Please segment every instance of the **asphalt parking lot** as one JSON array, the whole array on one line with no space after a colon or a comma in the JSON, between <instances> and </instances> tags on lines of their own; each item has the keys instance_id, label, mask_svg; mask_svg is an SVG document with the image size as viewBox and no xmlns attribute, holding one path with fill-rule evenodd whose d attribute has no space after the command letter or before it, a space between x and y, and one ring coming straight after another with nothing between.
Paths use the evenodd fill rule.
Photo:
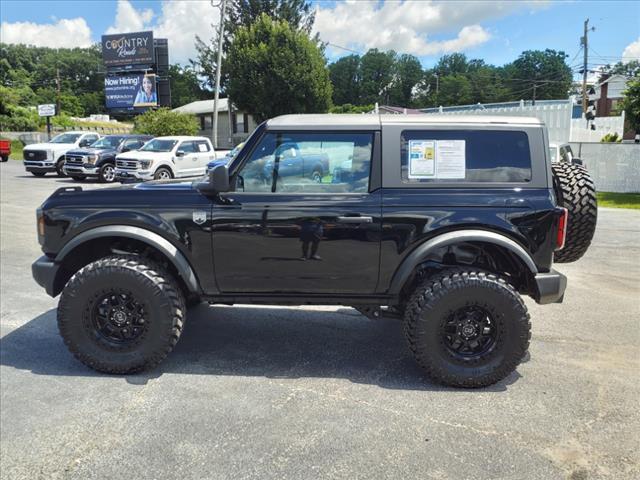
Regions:
<instances>
[{"instance_id":1,"label":"asphalt parking lot","mask_svg":"<svg viewBox=\"0 0 640 480\"><path fill-rule=\"evenodd\" d=\"M575 480L602 478L629 479L640 478L640 349L640 211L601 209L595 241L587 255L578 263L557 266L570 279L564 304L539 306L527 299L534 328L529 357L507 380L484 390L468 391L439 387L423 377L407 351L398 321L371 322L350 308L322 307L311 308L200 306L190 311L185 331L174 352L154 371L126 377L100 375L86 368L69 354L56 330L56 304L31 278L30 264L40 255L35 229L35 209L56 187L73 185L73 181L52 176L37 178L25 173L19 161L0 164L1 211L0 339L0 477L8 479L168 478L191 479L237 478L282 479L321 478L545 479L564 478ZM103 188L98 184L85 182L84 188Z\"/></svg>"}]
</instances>

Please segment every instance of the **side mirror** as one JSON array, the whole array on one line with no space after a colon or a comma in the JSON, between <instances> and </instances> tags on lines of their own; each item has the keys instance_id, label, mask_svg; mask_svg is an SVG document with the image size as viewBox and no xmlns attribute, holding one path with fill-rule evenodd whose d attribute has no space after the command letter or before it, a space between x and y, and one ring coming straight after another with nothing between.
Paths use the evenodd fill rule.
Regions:
<instances>
[{"instance_id":1,"label":"side mirror","mask_svg":"<svg viewBox=\"0 0 640 480\"><path fill-rule=\"evenodd\" d=\"M179 157L181 157L185 155L185 152L181 150L177 150L176 152L176 156Z\"/></svg>"},{"instance_id":2,"label":"side mirror","mask_svg":"<svg viewBox=\"0 0 640 480\"><path fill-rule=\"evenodd\" d=\"M225 164L216 164L210 169L207 177L204 182L200 182L195 186L198 190L206 194L215 194L230 191L230 186L229 175L227 167Z\"/></svg>"}]
</instances>

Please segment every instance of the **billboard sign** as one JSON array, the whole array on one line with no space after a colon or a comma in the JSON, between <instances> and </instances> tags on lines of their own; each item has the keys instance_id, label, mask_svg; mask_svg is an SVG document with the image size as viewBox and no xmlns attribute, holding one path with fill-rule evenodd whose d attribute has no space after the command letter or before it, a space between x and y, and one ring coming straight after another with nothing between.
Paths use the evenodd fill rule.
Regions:
<instances>
[{"instance_id":1,"label":"billboard sign","mask_svg":"<svg viewBox=\"0 0 640 480\"><path fill-rule=\"evenodd\" d=\"M39 116L43 117L47 117L54 116L55 114L56 105L54 104L42 104L38 105L38 112Z\"/></svg>"},{"instance_id":2,"label":"billboard sign","mask_svg":"<svg viewBox=\"0 0 640 480\"><path fill-rule=\"evenodd\" d=\"M117 108L154 107L158 105L156 83L156 74L140 74L131 74L105 77L105 87L106 107L110 109Z\"/></svg>"},{"instance_id":3,"label":"billboard sign","mask_svg":"<svg viewBox=\"0 0 640 480\"><path fill-rule=\"evenodd\" d=\"M151 64L155 63L153 33L152 31L107 35L102 35L102 53L105 66L110 67L140 64Z\"/></svg>"}]
</instances>

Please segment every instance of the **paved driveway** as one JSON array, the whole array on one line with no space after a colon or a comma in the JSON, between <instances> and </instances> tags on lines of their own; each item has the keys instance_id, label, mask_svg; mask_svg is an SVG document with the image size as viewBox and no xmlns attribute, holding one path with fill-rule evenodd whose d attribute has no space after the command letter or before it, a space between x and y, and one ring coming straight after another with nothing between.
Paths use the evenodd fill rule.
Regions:
<instances>
[{"instance_id":1,"label":"paved driveway","mask_svg":"<svg viewBox=\"0 0 640 480\"><path fill-rule=\"evenodd\" d=\"M201 306L190 312L186 329L176 349L159 368L146 374L122 377L93 373L70 356L56 331L56 300L49 298L31 279L30 264L40 254L35 234L35 209L56 187L73 185L70 180L25 175L17 161L0 164L1 211L0 382L0 476L7 479L62 478L200 479L227 478L287 479L320 478L548 479L639 478L640 282L640 212L602 209L594 245L581 262L558 267L570 277L565 303L541 307L527 300L534 321L530 356L508 380L480 391L455 390L434 385L423 377L408 353L397 321L370 322L350 308L216 307Z\"/></svg>"}]
</instances>

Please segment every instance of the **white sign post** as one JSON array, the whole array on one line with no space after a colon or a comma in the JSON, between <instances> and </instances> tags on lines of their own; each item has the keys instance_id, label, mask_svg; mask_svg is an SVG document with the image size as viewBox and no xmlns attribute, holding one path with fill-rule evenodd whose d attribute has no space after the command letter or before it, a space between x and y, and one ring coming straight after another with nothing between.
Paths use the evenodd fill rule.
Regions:
<instances>
[{"instance_id":1,"label":"white sign post","mask_svg":"<svg viewBox=\"0 0 640 480\"><path fill-rule=\"evenodd\" d=\"M47 132L49 141L51 138L51 132L50 117L55 115L56 105L54 104L42 104L38 106L38 114L42 117L46 117Z\"/></svg>"}]
</instances>

